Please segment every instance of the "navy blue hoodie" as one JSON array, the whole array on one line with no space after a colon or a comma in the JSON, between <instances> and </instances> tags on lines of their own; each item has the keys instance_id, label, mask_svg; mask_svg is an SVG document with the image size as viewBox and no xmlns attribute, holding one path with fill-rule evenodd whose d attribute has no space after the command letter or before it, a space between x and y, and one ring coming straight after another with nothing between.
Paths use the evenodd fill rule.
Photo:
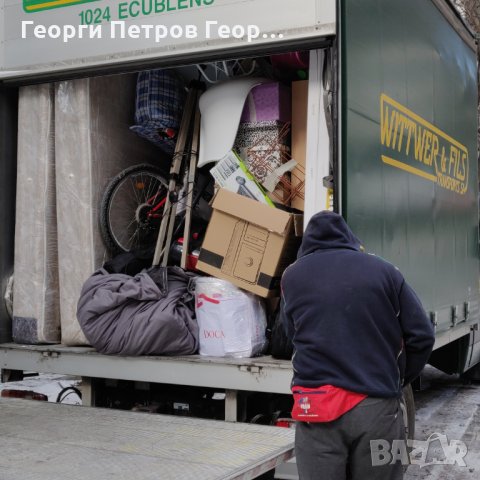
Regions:
<instances>
[{"instance_id":1,"label":"navy blue hoodie","mask_svg":"<svg viewBox=\"0 0 480 480\"><path fill-rule=\"evenodd\" d=\"M428 360L434 341L434 330L417 296L395 267L379 257L360 251L360 243L340 215L330 212L321 212L312 217L305 232L297 261L287 268L282 278L282 315L287 334L293 341L295 352L292 360L294 371L293 384L308 387L332 385L356 392L378 397L397 397L401 395L401 388L418 376Z\"/></svg>"}]
</instances>

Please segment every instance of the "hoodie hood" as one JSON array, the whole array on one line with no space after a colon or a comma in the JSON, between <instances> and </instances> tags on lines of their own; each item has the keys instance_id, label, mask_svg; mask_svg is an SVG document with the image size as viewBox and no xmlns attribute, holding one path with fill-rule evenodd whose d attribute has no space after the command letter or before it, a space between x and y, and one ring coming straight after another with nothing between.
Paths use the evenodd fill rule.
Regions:
<instances>
[{"instance_id":1,"label":"hoodie hood","mask_svg":"<svg viewBox=\"0 0 480 480\"><path fill-rule=\"evenodd\" d=\"M360 251L361 243L348 226L342 216L332 212L324 211L316 214L310 219L303 237L302 242L297 257L299 258L309 254L317 250L345 248Z\"/></svg>"}]
</instances>

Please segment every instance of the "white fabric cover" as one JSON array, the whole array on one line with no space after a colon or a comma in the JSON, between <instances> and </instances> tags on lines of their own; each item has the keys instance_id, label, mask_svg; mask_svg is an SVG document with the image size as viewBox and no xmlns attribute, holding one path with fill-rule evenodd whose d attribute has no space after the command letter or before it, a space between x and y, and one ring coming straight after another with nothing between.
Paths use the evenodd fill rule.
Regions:
<instances>
[{"instance_id":1,"label":"white fabric cover","mask_svg":"<svg viewBox=\"0 0 480 480\"><path fill-rule=\"evenodd\" d=\"M134 117L136 75L120 75L58 82L55 91L56 158L58 234L61 320L62 343L69 345L82 345L88 343L76 319L76 308L83 282L105 261L106 252L99 233L99 206L102 195L109 180L123 169L138 163L166 161L161 151L129 130Z\"/></svg>"},{"instance_id":2,"label":"white fabric cover","mask_svg":"<svg viewBox=\"0 0 480 480\"><path fill-rule=\"evenodd\" d=\"M53 84L20 87L19 94L18 142L16 216L14 268L13 321L12 325L13 339L19 343L58 343L60 339L60 320L58 290L57 233L55 191L54 115L54 103Z\"/></svg>"}]
</instances>

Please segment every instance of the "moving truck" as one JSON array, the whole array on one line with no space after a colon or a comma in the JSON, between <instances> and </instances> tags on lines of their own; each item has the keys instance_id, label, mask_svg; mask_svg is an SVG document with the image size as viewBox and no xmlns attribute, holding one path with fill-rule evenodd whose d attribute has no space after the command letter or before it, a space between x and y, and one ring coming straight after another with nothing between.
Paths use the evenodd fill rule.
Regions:
<instances>
[{"instance_id":1,"label":"moving truck","mask_svg":"<svg viewBox=\"0 0 480 480\"><path fill-rule=\"evenodd\" d=\"M368 250L397 265L417 292L436 330L436 344L429 363L447 373L476 372L480 358L477 139L477 64L475 36L448 0L255 0L194 0L52 1L16 0L1 3L0 87L1 183L0 261L2 293L13 271L15 223L23 220L15 216L18 97L22 85L53 83L88 77L116 76L153 68L172 68L184 71L194 65L249 58L257 59L288 52L309 52L308 93L305 102L305 223L317 211L332 208L343 215ZM10 318L3 303L0 307L0 363L6 380L16 372L51 372L77 375L83 378L84 403L102 406L160 405L159 411L237 421L271 422L289 412L290 363L267 356L244 359L200 357L130 357L101 355L86 346L13 344ZM59 236L69 224L57 224Z\"/></svg>"}]
</instances>

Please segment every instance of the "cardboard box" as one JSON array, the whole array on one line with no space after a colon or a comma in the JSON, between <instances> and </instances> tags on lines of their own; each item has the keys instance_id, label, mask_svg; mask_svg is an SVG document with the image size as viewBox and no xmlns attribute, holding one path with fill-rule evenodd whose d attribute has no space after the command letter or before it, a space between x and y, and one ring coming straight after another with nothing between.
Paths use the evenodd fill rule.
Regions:
<instances>
[{"instance_id":1,"label":"cardboard box","mask_svg":"<svg viewBox=\"0 0 480 480\"><path fill-rule=\"evenodd\" d=\"M291 122L291 92L289 87L278 82L272 82L255 86L249 94L245 103L241 118L241 122L255 122L272 121Z\"/></svg>"},{"instance_id":2,"label":"cardboard box","mask_svg":"<svg viewBox=\"0 0 480 480\"><path fill-rule=\"evenodd\" d=\"M285 268L295 260L303 229L303 215L294 215L281 210L272 208L224 189L220 189L213 201L213 212L200 253L197 269L213 276L230 281L237 286L263 297L275 296L279 294L280 278Z\"/></svg>"},{"instance_id":3,"label":"cardboard box","mask_svg":"<svg viewBox=\"0 0 480 480\"><path fill-rule=\"evenodd\" d=\"M292 82L292 103L291 148L292 158L297 161L297 166L292 172L292 190L298 192L292 197L291 206L302 211L304 210L305 184L306 153L307 131L308 86L308 80Z\"/></svg>"}]
</instances>

